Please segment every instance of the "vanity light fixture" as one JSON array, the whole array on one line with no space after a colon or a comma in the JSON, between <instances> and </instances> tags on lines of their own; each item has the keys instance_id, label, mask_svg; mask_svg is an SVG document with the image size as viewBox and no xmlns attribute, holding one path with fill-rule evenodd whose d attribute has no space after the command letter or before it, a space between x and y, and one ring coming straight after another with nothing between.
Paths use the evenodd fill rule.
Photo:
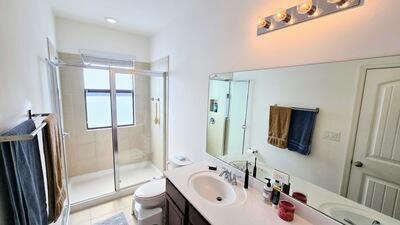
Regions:
<instances>
[{"instance_id":1,"label":"vanity light fixture","mask_svg":"<svg viewBox=\"0 0 400 225\"><path fill-rule=\"evenodd\" d=\"M304 14L313 15L316 11L317 7L313 4L313 0L307 0L297 6L297 12L300 14Z\"/></svg>"},{"instance_id":2,"label":"vanity light fixture","mask_svg":"<svg viewBox=\"0 0 400 225\"><path fill-rule=\"evenodd\" d=\"M363 0L297 0L301 3L291 8L283 9L279 10L276 14L265 17L258 21L257 30L257 36L261 35L290 26L331 14L355 7L360 6Z\"/></svg>"},{"instance_id":3,"label":"vanity light fixture","mask_svg":"<svg viewBox=\"0 0 400 225\"><path fill-rule=\"evenodd\" d=\"M287 11L283 9L282 9L278 11L274 18L276 20L274 21L280 22L285 21L283 22L288 23L291 19L291 15L287 13Z\"/></svg>"}]
</instances>

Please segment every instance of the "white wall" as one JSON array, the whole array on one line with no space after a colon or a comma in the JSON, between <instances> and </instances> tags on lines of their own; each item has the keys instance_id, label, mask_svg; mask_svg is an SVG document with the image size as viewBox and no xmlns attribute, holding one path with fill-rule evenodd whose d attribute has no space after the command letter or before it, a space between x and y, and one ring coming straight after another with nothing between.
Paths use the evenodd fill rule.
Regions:
<instances>
[{"instance_id":1,"label":"white wall","mask_svg":"<svg viewBox=\"0 0 400 225\"><path fill-rule=\"evenodd\" d=\"M0 3L0 107L0 132L7 130L27 119L27 110L31 108L33 112L46 112L51 111L52 107L49 88L50 82L47 71L45 60L47 56L47 50L46 37L48 37L54 42L55 40L53 15L46 1L40 0L1 0ZM4 221L6 217L4 210L4 184L0 184L0 224L10 224Z\"/></svg>"},{"instance_id":2,"label":"white wall","mask_svg":"<svg viewBox=\"0 0 400 225\"><path fill-rule=\"evenodd\" d=\"M169 128L169 153L179 152L184 153L194 160L205 159L206 135L208 76L212 73L303 64L399 54L400 46L398 39L400 32L398 8L400 7L400 0L366 0L363 6L324 17L257 37L256 32L257 17L271 14L279 8L293 5L296 1L288 0L274 0L270 1L260 0L247 1L239 0L233 0L228 3L223 0L201 1L186 15L170 24L152 38L152 59L170 55Z\"/></svg>"},{"instance_id":3,"label":"white wall","mask_svg":"<svg viewBox=\"0 0 400 225\"><path fill-rule=\"evenodd\" d=\"M85 49L115 53L135 55L137 61L144 62L149 62L149 39L144 36L131 33L114 30L94 25L61 18L56 18L56 27L57 49L59 52L74 53L79 53L79 49Z\"/></svg>"}]
</instances>

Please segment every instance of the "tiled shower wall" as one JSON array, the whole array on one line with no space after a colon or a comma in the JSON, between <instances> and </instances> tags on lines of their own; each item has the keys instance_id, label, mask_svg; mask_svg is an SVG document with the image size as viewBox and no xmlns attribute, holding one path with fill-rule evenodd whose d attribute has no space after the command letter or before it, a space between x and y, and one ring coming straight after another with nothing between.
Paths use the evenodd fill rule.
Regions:
<instances>
[{"instance_id":1,"label":"tiled shower wall","mask_svg":"<svg viewBox=\"0 0 400 225\"><path fill-rule=\"evenodd\" d=\"M70 177L103 170L112 169L113 165L113 155L111 129L103 129L87 130L86 125L86 120L84 96L83 68L64 67L60 69L60 76L62 96L63 112L65 132L69 133L69 137L66 138L66 146L68 169ZM135 126L118 128L119 159L120 165L135 163L150 159L150 78L143 76L135 76ZM79 55L64 53L59 53L59 57L64 61L71 62L76 62L80 60ZM145 69L149 69L149 64L145 63L137 63L135 68Z\"/></svg>"}]
</instances>

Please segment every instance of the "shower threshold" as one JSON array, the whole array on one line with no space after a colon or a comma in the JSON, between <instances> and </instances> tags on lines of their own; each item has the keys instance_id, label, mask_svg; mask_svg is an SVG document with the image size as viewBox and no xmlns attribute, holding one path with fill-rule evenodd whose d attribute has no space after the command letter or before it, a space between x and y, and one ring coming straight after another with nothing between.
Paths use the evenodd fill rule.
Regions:
<instances>
[{"instance_id":1,"label":"shower threshold","mask_svg":"<svg viewBox=\"0 0 400 225\"><path fill-rule=\"evenodd\" d=\"M72 205L78 205L81 203L87 203L102 197L111 196L116 193L114 187L114 173L113 169L109 169L77 176L75 176L70 178L70 201ZM134 185L141 184L153 179L158 178L163 176L162 172L150 161L144 161L146 162L135 163L124 165L120 167L120 181L121 193L129 194L134 191Z\"/></svg>"}]
</instances>

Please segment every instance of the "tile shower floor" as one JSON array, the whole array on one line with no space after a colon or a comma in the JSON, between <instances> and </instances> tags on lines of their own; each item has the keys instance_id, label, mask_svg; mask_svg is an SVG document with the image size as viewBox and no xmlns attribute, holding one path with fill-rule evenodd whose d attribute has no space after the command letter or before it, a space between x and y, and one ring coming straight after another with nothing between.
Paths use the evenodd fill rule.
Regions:
<instances>
[{"instance_id":1,"label":"tile shower floor","mask_svg":"<svg viewBox=\"0 0 400 225\"><path fill-rule=\"evenodd\" d=\"M112 169L91 173L90 173L70 178L70 199L72 204L114 192L114 174ZM162 176L162 173L149 161L139 163L124 165L120 167L120 187L122 188L126 187L147 181L156 177Z\"/></svg>"}]
</instances>

